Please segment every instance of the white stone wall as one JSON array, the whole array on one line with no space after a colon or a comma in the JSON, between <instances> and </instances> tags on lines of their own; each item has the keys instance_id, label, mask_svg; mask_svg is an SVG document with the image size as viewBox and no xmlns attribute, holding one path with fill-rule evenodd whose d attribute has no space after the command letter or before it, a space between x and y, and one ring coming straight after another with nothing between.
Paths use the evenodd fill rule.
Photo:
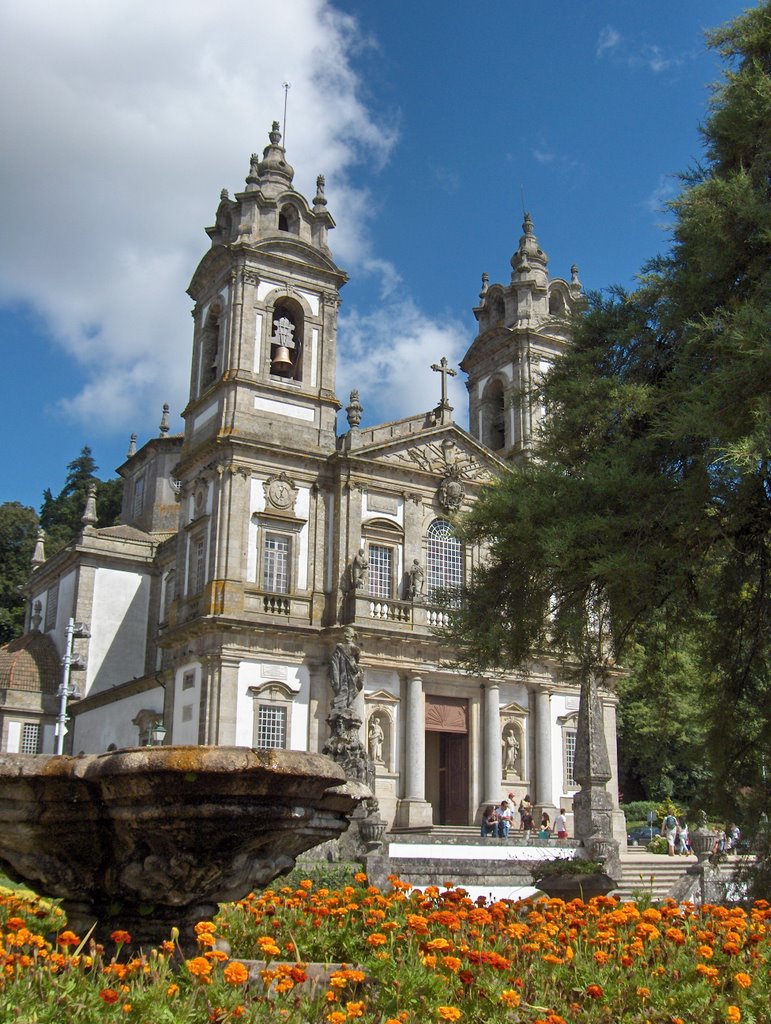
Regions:
<instances>
[{"instance_id":1,"label":"white stone wall","mask_svg":"<svg viewBox=\"0 0 771 1024\"><path fill-rule=\"evenodd\" d=\"M260 688L271 682L275 682L292 694L292 700L289 734L287 738L287 749L306 751L308 747L310 680L308 669L305 665L246 661L242 661L239 666L236 717L236 746L254 747L255 699L248 690Z\"/></svg>"},{"instance_id":2,"label":"white stone wall","mask_svg":"<svg viewBox=\"0 0 771 1024\"><path fill-rule=\"evenodd\" d=\"M72 732L72 753L98 753L106 751L112 743L118 748L138 746L139 740L139 731L133 720L142 709L162 713L164 705L164 689L159 687L128 697L104 707L81 713L69 723L69 727Z\"/></svg>"},{"instance_id":3,"label":"white stone wall","mask_svg":"<svg viewBox=\"0 0 771 1024\"><path fill-rule=\"evenodd\" d=\"M148 574L99 567L95 572L93 606L90 625L91 637L88 647L88 656L85 677L85 693L104 691L119 683L144 676L145 669L146 639L150 590L150 578Z\"/></svg>"},{"instance_id":4,"label":"white stone wall","mask_svg":"<svg viewBox=\"0 0 771 1024\"><path fill-rule=\"evenodd\" d=\"M171 742L175 745L198 745L199 735L201 680L201 666L197 663L190 663L182 666L176 671L174 682L175 687L173 717L171 725ZM193 685L187 685L191 680Z\"/></svg>"}]
</instances>

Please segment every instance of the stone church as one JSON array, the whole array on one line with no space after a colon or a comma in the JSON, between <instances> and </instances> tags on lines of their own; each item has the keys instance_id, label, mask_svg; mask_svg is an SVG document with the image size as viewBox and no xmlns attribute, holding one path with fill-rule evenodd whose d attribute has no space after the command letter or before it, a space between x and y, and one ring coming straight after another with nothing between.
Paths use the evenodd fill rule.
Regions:
<instances>
[{"instance_id":1,"label":"stone church","mask_svg":"<svg viewBox=\"0 0 771 1024\"><path fill-rule=\"evenodd\" d=\"M438 591L459 586L482 555L456 538L452 521L511 460L526 454L541 411L532 399L534 383L569 342L565 316L582 296L575 266L570 281L552 277L527 214L507 284L489 284L486 274L474 313L479 328L459 368L468 376L469 432L454 423L445 381L455 370L436 352L438 405L397 421L367 427L361 396L353 391L345 408L348 429L339 435L336 378L337 315L346 275L333 259L328 239L333 223L320 176L311 202L293 188L293 175L275 122L262 157L252 156L245 187L232 198L223 190L207 249L187 289L194 303L190 385L183 436L170 434L166 409L157 436L138 448L134 437L119 473L125 482L121 525L97 530L93 501L88 501L79 540L47 561L39 544L30 585L27 633L0 651L0 741L4 751L49 752L57 748L57 716L64 716L60 666L73 620L87 625L90 635L69 641L74 661L64 751L89 753L156 742L322 750L329 741L331 654L344 639L355 652L364 678L356 709L381 812L395 828L478 822L481 806L529 793L538 810L572 806L578 691L554 663L533 664L530 673L471 676L458 670L440 631L446 613L434 598ZM603 694L605 729L613 776L608 784L616 808L615 697Z\"/></svg>"}]
</instances>

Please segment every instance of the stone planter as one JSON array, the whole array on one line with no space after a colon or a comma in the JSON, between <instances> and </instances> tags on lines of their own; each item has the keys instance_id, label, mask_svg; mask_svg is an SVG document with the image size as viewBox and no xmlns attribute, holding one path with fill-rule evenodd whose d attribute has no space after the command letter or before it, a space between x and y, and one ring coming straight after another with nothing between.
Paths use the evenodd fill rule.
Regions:
<instances>
[{"instance_id":1,"label":"stone planter","mask_svg":"<svg viewBox=\"0 0 771 1024\"><path fill-rule=\"evenodd\" d=\"M690 832L690 837L691 847L698 860L700 863L706 861L712 853L718 833L704 827L700 827Z\"/></svg>"},{"instance_id":2,"label":"stone planter","mask_svg":"<svg viewBox=\"0 0 771 1024\"><path fill-rule=\"evenodd\" d=\"M617 888L617 883L608 875L603 872L596 872L588 874L553 874L545 876L535 881L535 886L551 898L559 898L566 901L577 899L587 900L593 897L606 895Z\"/></svg>"},{"instance_id":3,"label":"stone planter","mask_svg":"<svg viewBox=\"0 0 771 1024\"><path fill-rule=\"evenodd\" d=\"M343 770L323 755L287 751L224 747L142 747L94 756L0 755L0 866L13 878L24 881L43 895L61 898L71 929L82 934L96 921L95 937L102 942L116 928L128 929L136 944L161 942L176 925L182 941L195 948L192 929L197 921L216 914L217 903L241 898L294 867L295 857L319 843L338 837L347 827L362 788L346 781Z\"/></svg>"}]
</instances>

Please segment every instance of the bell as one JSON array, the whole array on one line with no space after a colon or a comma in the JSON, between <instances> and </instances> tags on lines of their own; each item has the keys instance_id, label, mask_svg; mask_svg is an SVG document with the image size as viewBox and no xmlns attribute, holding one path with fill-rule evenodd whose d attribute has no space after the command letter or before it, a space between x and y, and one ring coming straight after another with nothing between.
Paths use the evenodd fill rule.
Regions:
<instances>
[{"instance_id":1,"label":"bell","mask_svg":"<svg viewBox=\"0 0 771 1024\"><path fill-rule=\"evenodd\" d=\"M292 371L292 362L289 356L289 350L287 346L283 345L277 345L271 366L272 372L280 374L286 374Z\"/></svg>"}]
</instances>

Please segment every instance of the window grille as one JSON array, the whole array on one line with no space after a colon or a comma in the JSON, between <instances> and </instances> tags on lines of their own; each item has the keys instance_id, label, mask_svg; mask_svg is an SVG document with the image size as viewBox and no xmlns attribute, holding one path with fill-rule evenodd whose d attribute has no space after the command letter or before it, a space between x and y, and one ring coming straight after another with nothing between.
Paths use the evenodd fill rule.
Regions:
<instances>
[{"instance_id":1,"label":"window grille","mask_svg":"<svg viewBox=\"0 0 771 1024\"><path fill-rule=\"evenodd\" d=\"M145 477L143 475L135 480L133 496L133 517L139 516L144 508Z\"/></svg>"},{"instance_id":2,"label":"window grille","mask_svg":"<svg viewBox=\"0 0 771 1024\"><path fill-rule=\"evenodd\" d=\"M463 581L463 551L461 543L455 535L451 524L445 520L437 519L432 522L427 531L427 590L429 599L438 591L460 588Z\"/></svg>"},{"instance_id":3,"label":"window grille","mask_svg":"<svg viewBox=\"0 0 771 1024\"><path fill-rule=\"evenodd\" d=\"M205 542L203 538L199 538L193 542L190 586L189 593L194 594L199 593L203 588L205 573Z\"/></svg>"},{"instance_id":4,"label":"window grille","mask_svg":"<svg viewBox=\"0 0 771 1024\"><path fill-rule=\"evenodd\" d=\"M26 754L37 754L39 750L40 731L40 727L38 723L23 723L21 742L21 753Z\"/></svg>"},{"instance_id":5,"label":"window grille","mask_svg":"<svg viewBox=\"0 0 771 1024\"><path fill-rule=\"evenodd\" d=\"M289 538L277 535L267 534L264 541L263 564L263 590L275 593L289 593L289 562L290 542Z\"/></svg>"},{"instance_id":6,"label":"window grille","mask_svg":"<svg viewBox=\"0 0 771 1024\"><path fill-rule=\"evenodd\" d=\"M370 543L369 548L369 569L368 573L369 587L369 595L382 598L391 598L393 590L393 549L387 546Z\"/></svg>"},{"instance_id":7,"label":"window grille","mask_svg":"<svg viewBox=\"0 0 771 1024\"><path fill-rule=\"evenodd\" d=\"M48 590L45 617L45 623L44 628L46 632L53 630L56 626L58 605L58 582Z\"/></svg>"},{"instance_id":8,"label":"window grille","mask_svg":"<svg viewBox=\"0 0 771 1024\"><path fill-rule=\"evenodd\" d=\"M574 770L576 750L576 739L577 735L576 731L569 730L564 732L565 758L565 778L567 787L576 787L577 784L574 775Z\"/></svg>"},{"instance_id":9,"label":"window grille","mask_svg":"<svg viewBox=\"0 0 771 1024\"><path fill-rule=\"evenodd\" d=\"M287 708L282 706L266 705L259 705L258 714L256 744L256 748L286 749Z\"/></svg>"}]
</instances>

